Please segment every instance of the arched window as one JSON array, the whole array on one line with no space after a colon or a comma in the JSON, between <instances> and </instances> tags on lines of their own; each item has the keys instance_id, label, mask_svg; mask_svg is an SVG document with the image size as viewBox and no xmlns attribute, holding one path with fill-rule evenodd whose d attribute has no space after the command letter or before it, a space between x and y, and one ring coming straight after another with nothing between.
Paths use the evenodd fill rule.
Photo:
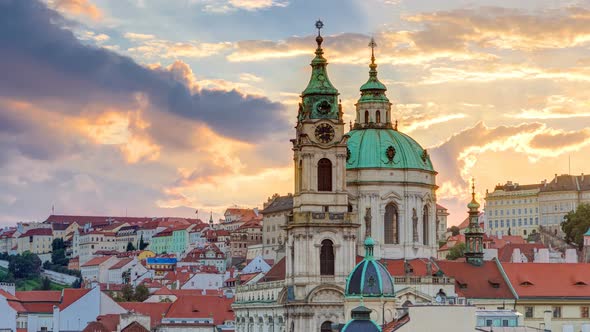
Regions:
<instances>
[{"instance_id":1,"label":"arched window","mask_svg":"<svg viewBox=\"0 0 590 332\"><path fill-rule=\"evenodd\" d=\"M364 121L366 125L367 124L369 123L369 113L366 109L365 113L365 117Z\"/></svg>"},{"instance_id":2,"label":"arched window","mask_svg":"<svg viewBox=\"0 0 590 332\"><path fill-rule=\"evenodd\" d=\"M380 112L378 109L376 112L376 123L380 123L381 121Z\"/></svg>"},{"instance_id":3,"label":"arched window","mask_svg":"<svg viewBox=\"0 0 590 332\"><path fill-rule=\"evenodd\" d=\"M424 207L423 214L423 243L424 245L428 245L429 243L429 211L428 206L425 205Z\"/></svg>"},{"instance_id":4,"label":"arched window","mask_svg":"<svg viewBox=\"0 0 590 332\"><path fill-rule=\"evenodd\" d=\"M398 211L397 206L393 203L389 203L386 207L385 211L384 222L384 244L399 244L399 226Z\"/></svg>"},{"instance_id":5,"label":"arched window","mask_svg":"<svg viewBox=\"0 0 590 332\"><path fill-rule=\"evenodd\" d=\"M332 164L330 160L325 158L319 160L318 165L318 191L332 191Z\"/></svg>"},{"instance_id":6,"label":"arched window","mask_svg":"<svg viewBox=\"0 0 590 332\"><path fill-rule=\"evenodd\" d=\"M332 323L331 321L326 321L321 324L320 332L330 332L332 331L331 327Z\"/></svg>"},{"instance_id":7,"label":"arched window","mask_svg":"<svg viewBox=\"0 0 590 332\"><path fill-rule=\"evenodd\" d=\"M303 176L302 171L302 160L299 160L298 169L298 173L297 171L298 176L297 180L298 182L297 186L299 191L300 191L303 189L302 186L302 180Z\"/></svg>"},{"instance_id":8,"label":"arched window","mask_svg":"<svg viewBox=\"0 0 590 332\"><path fill-rule=\"evenodd\" d=\"M335 262L334 255L333 241L326 239L321 242L320 261L320 275L334 275L334 270L335 270L334 266Z\"/></svg>"}]
</instances>

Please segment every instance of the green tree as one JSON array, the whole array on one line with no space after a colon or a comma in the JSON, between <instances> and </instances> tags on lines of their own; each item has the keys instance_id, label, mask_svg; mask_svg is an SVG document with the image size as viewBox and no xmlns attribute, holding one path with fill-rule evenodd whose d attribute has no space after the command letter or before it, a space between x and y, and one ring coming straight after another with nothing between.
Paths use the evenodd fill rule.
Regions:
<instances>
[{"instance_id":1,"label":"green tree","mask_svg":"<svg viewBox=\"0 0 590 332\"><path fill-rule=\"evenodd\" d=\"M460 230L458 226L454 226L450 227L451 234L454 236L458 235L460 234Z\"/></svg>"},{"instance_id":2,"label":"green tree","mask_svg":"<svg viewBox=\"0 0 590 332\"><path fill-rule=\"evenodd\" d=\"M465 243L459 243L452 247L446 257L447 260L456 260L457 258L464 257L464 255L466 247Z\"/></svg>"},{"instance_id":3,"label":"green tree","mask_svg":"<svg viewBox=\"0 0 590 332\"><path fill-rule=\"evenodd\" d=\"M52 251L55 251L59 249L65 249L66 247L64 242L63 239L59 238L55 238L52 242Z\"/></svg>"},{"instance_id":4,"label":"green tree","mask_svg":"<svg viewBox=\"0 0 590 332\"><path fill-rule=\"evenodd\" d=\"M66 258L65 253L65 249L61 248L57 249L54 249L51 254L51 262L55 265L63 266L67 266L69 259Z\"/></svg>"},{"instance_id":5,"label":"green tree","mask_svg":"<svg viewBox=\"0 0 590 332\"><path fill-rule=\"evenodd\" d=\"M13 256L9 263L9 270L13 275L17 279L24 279L37 276L40 274L41 268L42 263L38 256L28 251L27 251L22 254Z\"/></svg>"},{"instance_id":6,"label":"green tree","mask_svg":"<svg viewBox=\"0 0 590 332\"><path fill-rule=\"evenodd\" d=\"M571 211L565 216L564 220L561 224L561 228L565 234L565 240L570 243L577 246L581 250L583 247L583 235L587 232L590 227L590 204L582 203L578 207L575 211Z\"/></svg>"},{"instance_id":7,"label":"green tree","mask_svg":"<svg viewBox=\"0 0 590 332\"><path fill-rule=\"evenodd\" d=\"M134 299L134 300L138 302L142 302L146 300L149 296L150 295L149 290L145 285L141 284L135 288Z\"/></svg>"},{"instance_id":8,"label":"green tree","mask_svg":"<svg viewBox=\"0 0 590 332\"><path fill-rule=\"evenodd\" d=\"M150 243L144 242L143 235L143 233L140 238L139 247L140 250L144 250L149 244Z\"/></svg>"},{"instance_id":9,"label":"green tree","mask_svg":"<svg viewBox=\"0 0 590 332\"><path fill-rule=\"evenodd\" d=\"M124 301L128 302L133 300L134 296L134 292L133 288L130 284L126 284L122 287L121 294L121 299Z\"/></svg>"},{"instance_id":10,"label":"green tree","mask_svg":"<svg viewBox=\"0 0 590 332\"><path fill-rule=\"evenodd\" d=\"M132 251L136 250L136 249L132 243L130 242L128 242L127 246L126 251Z\"/></svg>"},{"instance_id":11,"label":"green tree","mask_svg":"<svg viewBox=\"0 0 590 332\"><path fill-rule=\"evenodd\" d=\"M41 281L41 290L50 290L51 288L51 283L48 277L43 277Z\"/></svg>"}]
</instances>

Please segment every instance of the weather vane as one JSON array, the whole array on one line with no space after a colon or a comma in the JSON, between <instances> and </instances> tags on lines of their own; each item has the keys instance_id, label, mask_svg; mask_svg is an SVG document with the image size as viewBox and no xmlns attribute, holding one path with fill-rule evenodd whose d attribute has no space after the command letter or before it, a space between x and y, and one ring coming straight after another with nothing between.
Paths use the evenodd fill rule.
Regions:
<instances>
[{"instance_id":1,"label":"weather vane","mask_svg":"<svg viewBox=\"0 0 590 332\"><path fill-rule=\"evenodd\" d=\"M323 27L324 25L322 21L320 20L322 19L318 19L315 24L315 26L318 30L318 36L320 36L320 31Z\"/></svg>"}]
</instances>

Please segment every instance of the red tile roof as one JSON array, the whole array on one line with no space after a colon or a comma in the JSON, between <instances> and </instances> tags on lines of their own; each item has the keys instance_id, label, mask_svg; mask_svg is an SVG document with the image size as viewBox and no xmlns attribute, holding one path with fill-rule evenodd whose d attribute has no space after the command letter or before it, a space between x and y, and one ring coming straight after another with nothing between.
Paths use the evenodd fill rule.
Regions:
<instances>
[{"instance_id":1,"label":"red tile roof","mask_svg":"<svg viewBox=\"0 0 590 332\"><path fill-rule=\"evenodd\" d=\"M125 327L121 329L121 332L150 332L145 327L136 321L134 321Z\"/></svg>"},{"instance_id":2,"label":"red tile roof","mask_svg":"<svg viewBox=\"0 0 590 332\"><path fill-rule=\"evenodd\" d=\"M109 268L109 270L114 270L119 269L124 267L128 264L133 261L133 258L123 258L119 260L119 261Z\"/></svg>"},{"instance_id":3,"label":"red tile roof","mask_svg":"<svg viewBox=\"0 0 590 332\"><path fill-rule=\"evenodd\" d=\"M43 223L60 223L71 224L75 222L79 224L79 225L90 224L94 226L101 225L107 225L113 222L119 222L123 223L126 222L132 225L137 224L141 224L149 222L155 219L151 217L126 217L104 216L90 216L68 215L50 215Z\"/></svg>"},{"instance_id":4,"label":"red tile roof","mask_svg":"<svg viewBox=\"0 0 590 332\"><path fill-rule=\"evenodd\" d=\"M507 244L498 250L498 259L502 262L512 262L512 255L515 249L519 249L522 255L523 253L529 262L534 262L534 256L535 250L546 248L545 244L537 243L525 243L521 244Z\"/></svg>"},{"instance_id":5,"label":"red tile roof","mask_svg":"<svg viewBox=\"0 0 590 332\"><path fill-rule=\"evenodd\" d=\"M216 325L222 324L226 321L234 320L235 315L231 307L234 298L229 298L216 296L198 295L191 295L189 296L181 296L174 302L166 314L166 318L208 318L212 317Z\"/></svg>"},{"instance_id":6,"label":"red tile roof","mask_svg":"<svg viewBox=\"0 0 590 332\"><path fill-rule=\"evenodd\" d=\"M111 256L103 256L99 257L95 257L90 260L81 266L83 267L96 266L101 264L105 262L111 258Z\"/></svg>"},{"instance_id":7,"label":"red tile roof","mask_svg":"<svg viewBox=\"0 0 590 332\"><path fill-rule=\"evenodd\" d=\"M119 324L120 320L120 315L116 314L109 314L105 315L102 315L97 317L97 322L99 322L109 330L107 331L116 331L117 329L117 325Z\"/></svg>"},{"instance_id":8,"label":"red tile roof","mask_svg":"<svg viewBox=\"0 0 590 332\"><path fill-rule=\"evenodd\" d=\"M445 275L455 278L456 282L455 287L456 293L467 298L484 299L513 299L514 297L508 285L505 281L495 261L485 261L482 266L475 266L464 262L454 261L442 261L435 261Z\"/></svg>"},{"instance_id":9,"label":"red tile roof","mask_svg":"<svg viewBox=\"0 0 590 332\"><path fill-rule=\"evenodd\" d=\"M150 316L151 323L150 327L154 327L160 324L162 317L166 315L170 308L172 303L159 302L155 303L143 302L122 302L117 303L126 310L131 311L145 315Z\"/></svg>"},{"instance_id":10,"label":"red tile roof","mask_svg":"<svg viewBox=\"0 0 590 332\"><path fill-rule=\"evenodd\" d=\"M502 265L513 287L516 291L520 298L590 298L590 264L582 263L503 263Z\"/></svg>"},{"instance_id":11,"label":"red tile roof","mask_svg":"<svg viewBox=\"0 0 590 332\"><path fill-rule=\"evenodd\" d=\"M266 274L264 277L264 281L274 281L283 280L285 279L286 271L286 262L285 258L283 258L280 260L274 265L271 268Z\"/></svg>"},{"instance_id":12,"label":"red tile roof","mask_svg":"<svg viewBox=\"0 0 590 332\"><path fill-rule=\"evenodd\" d=\"M62 293L61 291L16 291L15 296L20 300L24 302L60 302Z\"/></svg>"},{"instance_id":13,"label":"red tile roof","mask_svg":"<svg viewBox=\"0 0 590 332\"><path fill-rule=\"evenodd\" d=\"M400 276L406 276L406 271L405 264L403 259L382 259L378 261L385 266L388 271L393 277ZM429 259L414 259L412 260L408 260L406 261L411 269L410 275L414 276L428 276L428 265ZM439 269L435 263L431 263L432 274L437 273ZM361 262L365 258L361 256L357 256L356 259L357 264Z\"/></svg>"},{"instance_id":14,"label":"red tile roof","mask_svg":"<svg viewBox=\"0 0 590 332\"><path fill-rule=\"evenodd\" d=\"M164 286L152 294L155 295L174 295L171 290Z\"/></svg>"},{"instance_id":15,"label":"red tile roof","mask_svg":"<svg viewBox=\"0 0 590 332\"><path fill-rule=\"evenodd\" d=\"M111 332L115 330L111 330L104 325L103 326L102 322L98 322L94 321L96 322L91 322L81 331L84 332Z\"/></svg>"},{"instance_id":16,"label":"red tile roof","mask_svg":"<svg viewBox=\"0 0 590 332\"><path fill-rule=\"evenodd\" d=\"M489 247L493 249L499 249L503 247L508 244L524 244L527 242L526 241L523 237L515 235L506 235L501 238L500 238L496 236L491 236L486 240L489 241Z\"/></svg>"},{"instance_id":17,"label":"red tile roof","mask_svg":"<svg viewBox=\"0 0 590 332\"><path fill-rule=\"evenodd\" d=\"M19 236L20 238L32 236L52 236L52 229L50 228L33 228L35 229L30 229L23 234Z\"/></svg>"},{"instance_id":18,"label":"red tile roof","mask_svg":"<svg viewBox=\"0 0 590 332\"><path fill-rule=\"evenodd\" d=\"M65 309L91 291L91 289L79 289L67 288L63 290L63 297L60 305L59 306L60 311Z\"/></svg>"}]
</instances>

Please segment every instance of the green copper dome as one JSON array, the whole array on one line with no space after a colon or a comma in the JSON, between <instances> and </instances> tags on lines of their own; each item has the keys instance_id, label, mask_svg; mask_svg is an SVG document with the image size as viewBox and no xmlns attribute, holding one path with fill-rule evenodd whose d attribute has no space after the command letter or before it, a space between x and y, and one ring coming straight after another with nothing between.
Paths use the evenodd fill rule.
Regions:
<instances>
[{"instance_id":1,"label":"green copper dome","mask_svg":"<svg viewBox=\"0 0 590 332\"><path fill-rule=\"evenodd\" d=\"M375 260L373 256L374 240L369 236L365 241L366 256L353 270L348 277L345 293L345 296L378 297L391 297L395 296L393 279L387 270L382 264Z\"/></svg>"},{"instance_id":2,"label":"green copper dome","mask_svg":"<svg viewBox=\"0 0 590 332\"><path fill-rule=\"evenodd\" d=\"M361 305L361 306L354 308L351 312L352 319L341 329L341 332L379 332L383 330L378 326L375 322L371 320L370 315L372 311L368 308Z\"/></svg>"},{"instance_id":3,"label":"green copper dome","mask_svg":"<svg viewBox=\"0 0 590 332\"><path fill-rule=\"evenodd\" d=\"M348 146L349 154L347 162L347 169L372 168L399 169L416 169L430 171L434 172L433 166L427 151L421 147L418 143L409 136L391 128L369 129L356 129L349 132Z\"/></svg>"}]
</instances>

